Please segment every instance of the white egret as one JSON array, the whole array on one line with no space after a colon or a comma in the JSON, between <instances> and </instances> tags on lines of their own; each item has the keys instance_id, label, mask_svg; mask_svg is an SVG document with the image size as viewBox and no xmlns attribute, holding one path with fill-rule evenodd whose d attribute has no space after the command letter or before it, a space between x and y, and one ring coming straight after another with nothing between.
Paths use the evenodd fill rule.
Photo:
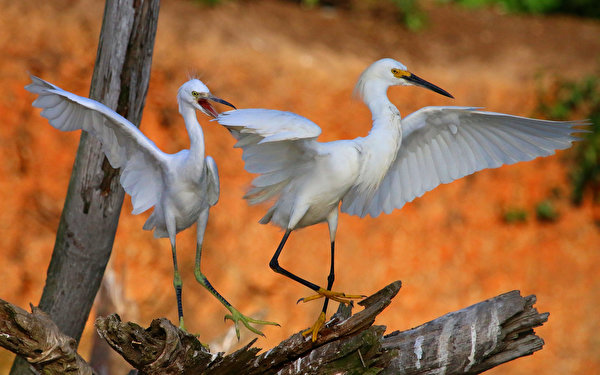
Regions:
<instances>
[{"instance_id":1,"label":"white egret","mask_svg":"<svg viewBox=\"0 0 600 375\"><path fill-rule=\"evenodd\" d=\"M239 320L251 331L263 335L260 331L248 324L277 324L244 316L217 292L200 270L202 245L210 207L217 203L219 196L219 180L217 166L210 156L205 156L204 134L196 116L196 109L210 117L216 117L218 113L209 101L214 101L235 108L232 104L211 94L208 88L199 79L193 79L183 84L178 91L177 100L190 140L190 148L174 154L164 153L131 122L101 103L66 91L37 77L31 76L32 82L25 89L39 96L33 103L34 107L42 108L41 115L46 118L53 127L63 131L84 130L102 142L102 149L113 168L121 168L120 182L126 192L131 196L134 215L155 208L143 226L143 230L153 230L156 238L168 237L170 241L174 268L174 279L180 328L185 329L181 297L182 282L178 269L176 253L176 234L196 223L197 231L195 274L197 281L213 294L230 312L225 318L233 321L239 339Z\"/></svg>"},{"instance_id":2,"label":"white egret","mask_svg":"<svg viewBox=\"0 0 600 375\"><path fill-rule=\"evenodd\" d=\"M400 62L387 58L375 62L362 73L354 90L372 112L372 129L366 137L321 143L316 140L321 130L315 123L294 113L263 109L242 109L225 112L216 117L219 123L229 129L237 140L236 147L242 148L246 171L260 175L252 181L253 187L245 197L251 205L275 198L260 224L272 222L286 231L270 263L271 269L316 291L317 295L301 299L305 301L325 297L323 309L314 325L303 334L312 334L313 342L325 320L328 298L345 303L356 297L330 291L334 281L334 247L340 201L342 212L363 217L368 214L375 218L383 212L389 213L438 186L486 168L493 168L552 154L555 150L568 148L575 137L577 122L554 122L481 111L467 107L426 107L402 119L398 110L386 96L389 86L417 85L452 98L449 93L409 72ZM300 278L280 266L278 259L286 241L293 230L327 221L330 236L331 266L326 289Z\"/></svg>"}]
</instances>

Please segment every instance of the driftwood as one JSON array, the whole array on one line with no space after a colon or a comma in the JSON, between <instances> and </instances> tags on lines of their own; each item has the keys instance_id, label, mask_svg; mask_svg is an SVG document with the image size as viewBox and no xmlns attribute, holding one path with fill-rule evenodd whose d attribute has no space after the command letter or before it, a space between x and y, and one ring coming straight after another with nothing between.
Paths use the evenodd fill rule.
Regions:
<instances>
[{"instance_id":1,"label":"driftwood","mask_svg":"<svg viewBox=\"0 0 600 375\"><path fill-rule=\"evenodd\" d=\"M82 132L80 143L74 165L58 229L52 257L48 268L46 282L39 306L50 315L61 331L79 341L110 256L124 196L124 192L119 182L119 171L112 168L104 155L99 141ZM107 0L90 90L90 98L100 101L128 119L134 124L139 125L149 83L150 70L159 10L159 0ZM30 374L29 365L17 356L10 375Z\"/></svg>"},{"instance_id":2,"label":"driftwood","mask_svg":"<svg viewBox=\"0 0 600 375\"><path fill-rule=\"evenodd\" d=\"M39 306L52 317L63 332L79 340L104 273L106 265L110 256L124 194L119 182L119 172L110 167L98 140L82 131L80 146L78 150L60 222L46 282ZM148 86L151 58L158 13L158 1L111 0L106 2L105 15L98 50L97 60L90 90L90 98L97 100L114 109L135 124L139 124Z\"/></svg>"},{"instance_id":3,"label":"driftwood","mask_svg":"<svg viewBox=\"0 0 600 375\"><path fill-rule=\"evenodd\" d=\"M212 353L192 335L185 333L163 318L154 320L147 330L132 322L122 322L116 314L96 319L96 327L99 334L141 374L313 374L344 373L355 374L477 374L508 361L531 354L543 348L544 341L535 334L533 329L547 321L548 313L539 314L533 306L536 300L535 296L522 297L518 291L513 291L448 314L413 329L384 335L385 327L373 325L376 316L387 307L402 285L397 281L359 303L365 309L351 316L351 307L342 306L321 331L316 343L297 333L270 350L259 354L260 349L252 346L256 340L232 354ZM24 348L16 349L19 339L5 339L27 331L22 325L4 322L0 327L0 345L31 358ZM42 319L34 326L36 330L46 329L47 322ZM45 316L34 309L33 317ZM48 374L54 372L45 368Z\"/></svg>"},{"instance_id":4,"label":"driftwood","mask_svg":"<svg viewBox=\"0 0 600 375\"><path fill-rule=\"evenodd\" d=\"M47 374L94 374L91 368L76 352L77 345L76 340L63 334L48 315L35 306L31 306L32 314L5 301L0 300L0 346L5 348L25 358L33 368L39 372Z\"/></svg>"}]
</instances>

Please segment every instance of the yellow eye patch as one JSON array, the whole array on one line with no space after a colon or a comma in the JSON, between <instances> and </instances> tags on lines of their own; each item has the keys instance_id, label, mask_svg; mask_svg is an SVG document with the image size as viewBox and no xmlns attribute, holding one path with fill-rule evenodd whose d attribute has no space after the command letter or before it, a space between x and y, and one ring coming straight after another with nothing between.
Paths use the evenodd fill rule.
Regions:
<instances>
[{"instance_id":1,"label":"yellow eye patch","mask_svg":"<svg viewBox=\"0 0 600 375\"><path fill-rule=\"evenodd\" d=\"M196 91L192 91L192 96L197 97L199 96L199 93Z\"/></svg>"},{"instance_id":2,"label":"yellow eye patch","mask_svg":"<svg viewBox=\"0 0 600 375\"><path fill-rule=\"evenodd\" d=\"M412 75L411 73L405 70L404 70L393 68L391 71L393 75L397 78L403 78L408 77Z\"/></svg>"}]
</instances>

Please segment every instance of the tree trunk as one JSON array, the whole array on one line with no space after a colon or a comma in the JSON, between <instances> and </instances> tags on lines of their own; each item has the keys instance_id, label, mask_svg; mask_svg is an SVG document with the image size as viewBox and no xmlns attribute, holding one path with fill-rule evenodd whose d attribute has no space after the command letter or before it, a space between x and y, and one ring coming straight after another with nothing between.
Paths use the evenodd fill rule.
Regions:
<instances>
[{"instance_id":1,"label":"tree trunk","mask_svg":"<svg viewBox=\"0 0 600 375\"><path fill-rule=\"evenodd\" d=\"M17 354L25 357L36 371L45 374L73 374L90 375L94 373L91 367L76 352L77 344L74 339L63 334L49 316L38 308L31 306L32 310L31 314L20 308L0 299L0 345ZM25 370L29 371L28 365Z\"/></svg>"},{"instance_id":2,"label":"tree trunk","mask_svg":"<svg viewBox=\"0 0 600 375\"><path fill-rule=\"evenodd\" d=\"M539 314L534 307L535 296L521 297L518 291L513 291L448 314L410 330L384 335L386 327L372 325L377 315L387 307L400 288L400 282L395 282L360 303L366 309L350 316L351 309L342 306L320 332L316 343L297 333L273 348L259 355L260 349L251 347L254 341L236 352L226 356L221 353L212 354L191 335L184 333L165 319L155 319L149 328L145 329L133 323L122 323L117 315L96 319L96 326L100 335L135 368L145 375L160 374L240 374L248 375L271 374L405 374L409 375L438 374L477 374L508 361L528 355L543 348L544 341L535 334L533 329L547 321L548 313Z\"/></svg>"},{"instance_id":3,"label":"tree trunk","mask_svg":"<svg viewBox=\"0 0 600 375\"><path fill-rule=\"evenodd\" d=\"M116 314L96 319L96 329L109 345L142 374L146 375L159 374L242 374L246 375L273 374L393 374L421 375L426 374L477 374L514 359L531 354L543 347L544 341L536 335L533 329L547 321L548 313L539 314L533 306L536 296L521 297L518 291L509 292L460 310L447 314L413 329L384 335L385 327L373 325L376 316L387 307L400 288L400 282L395 282L360 303L365 309L351 316L351 308L342 306L334 316L321 330L316 342L297 333L270 350L259 354L260 348L251 347L256 340L232 354L212 353L193 336L182 331L165 319L155 319L147 330L132 322L123 323ZM53 336L38 333L45 330L53 331L52 322L43 320L43 315L36 311L28 317L12 314L2 315L4 303L0 303L0 318L6 321L0 325L0 345L10 350L27 356L36 364L37 368L51 374L57 363L80 366L76 373L84 374L87 370L83 364L74 362L72 352L63 359L55 348ZM13 306L7 311L22 310ZM38 343L29 337L40 338ZM69 338L60 338L62 343ZM25 342L25 347L17 345Z\"/></svg>"},{"instance_id":4,"label":"tree trunk","mask_svg":"<svg viewBox=\"0 0 600 375\"><path fill-rule=\"evenodd\" d=\"M49 314L63 333L79 341L110 256L124 195L124 191L119 183L119 171L112 168L106 159L97 140L83 132L80 141L58 230L53 254L47 273L47 278L39 308ZM90 98L100 101L139 126L148 86L152 55L158 18L159 0L107 0L90 92ZM16 359L10 374L29 374L27 363Z\"/></svg>"}]
</instances>

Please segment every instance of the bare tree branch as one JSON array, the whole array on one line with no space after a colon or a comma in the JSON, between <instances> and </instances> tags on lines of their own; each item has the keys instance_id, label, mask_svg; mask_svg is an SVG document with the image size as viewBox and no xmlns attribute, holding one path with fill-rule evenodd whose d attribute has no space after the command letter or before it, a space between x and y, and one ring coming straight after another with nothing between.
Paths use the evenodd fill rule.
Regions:
<instances>
[{"instance_id":1,"label":"bare tree branch","mask_svg":"<svg viewBox=\"0 0 600 375\"><path fill-rule=\"evenodd\" d=\"M79 340L110 256L124 195L124 191L119 183L119 171L111 167L102 151L99 141L83 132L75 161L50 263L46 282L39 306L50 315L63 332L75 339L75 346ZM89 97L97 100L112 108L135 124L139 125L148 87L151 62L159 10L159 0L107 0ZM27 363L17 357L11 370L12 375L30 373Z\"/></svg>"},{"instance_id":2,"label":"bare tree branch","mask_svg":"<svg viewBox=\"0 0 600 375\"><path fill-rule=\"evenodd\" d=\"M252 346L256 340L232 354L212 353L194 336L180 330L165 318L155 319L147 330L134 323L121 321L117 314L95 320L97 331L113 349L142 374L300 374L358 373L363 374L478 374L506 362L541 350L544 343L532 330L548 321L548 313L539 314L533 306L536 300L535 296L522 297L518 291L509 292L460 310L449 313L418 327L403 331L396 331L384 336L385 327L373 325L376 316L388 306L401 287L398 280L361 302L365 309L351 316L351 307L342 306L321 331L316 343L297 333L270 350L259 354L260 349ZM32 315L0 299L0 345L27 358L39 372L50 374L91 374L92 370L77 354L74 340L62 334L48 316L34 306Z\"/></svg>"},{"instance_id":3,"label":"bare tree branch","mask_svg":"<svg viewBox=\"0 0 600 375\"><path fill-rule=\"evenodd\" d=\"M74 339L63 334L49 316L38 308L31 306L32 314L5 301L0 300L0 346L26 358L33 368L44 374L75 374L90 375L94 373L91 368L76 352L77 345Z\"/></svg>"},{"instance_id":4,"label":"bare tree branch","mask_svg":"<svg viewBox=\"0 0 600 375\"><path fill-rule=\"evenodd\" d=\"M231 355L212 354L193 336L182 332L165 319L156 319L147 330L133 323L123 323L117 315L96 319L96 327L101 336L134 367L144 374L190 374L194 373L221 374L241 373L246 374L321 374L345 372L396 374L431 374L443 371L447 374L476 374L508 361L530 354L542 348L543 340L535 335L533 328L547 321L548 313L540 314L533 307L535 296L521 297L517 290L448 314L414 329L384 335L385 327L372 325L377 315L387 307L400 288L400 282L395 282L360 303L365 309L349 317L350 309L341 308L322 330L315 344L298 333L273 348L259 355L260 349L252 347L254 341Z\"/></svg>"},{"instance_id":5,"label":"bare tree branch","mask_svg":"<svg viewBox=\"0 0 600 375\"><path fill-rule=\"evenodd\" d=\"M437 374L441 371L450 374L477 374L508 361L531 354L542 349L544 342L541 338L535 335L533 328L542 325L548 320L548 313L539 314L533 306L536 300L536 296L521 297L519 291L512 291L449 314L410 330L392 333L383 339L382 351L397 350L398 354L383 373L422 374Z\"/></svg>"}]
</instances>

